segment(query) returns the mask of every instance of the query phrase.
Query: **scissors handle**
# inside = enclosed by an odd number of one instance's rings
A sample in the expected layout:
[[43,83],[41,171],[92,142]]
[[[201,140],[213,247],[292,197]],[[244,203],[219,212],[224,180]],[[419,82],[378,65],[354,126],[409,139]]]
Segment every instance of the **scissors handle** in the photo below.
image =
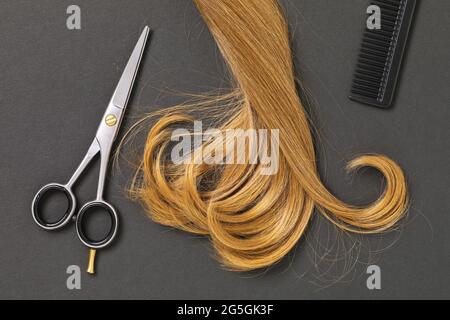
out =
[[[117,213],[115,209],[109,204],[101,200],[95,200],[97,201],[90,202],[83,206],[79,212],[76,219],[76,228],[78,236],[81,242],[88,247],[95,250],[104,248],[111,244],[111,243],[115,238],[117,234],[119,221]],[[89,222],[95,212],[107,213],[111,222],[109,231],[106,236],[99,240],[92,238],[88,233],[86,229]]]
[[[33,218],[40,227],[46,230],[57,230],[62,228],[70,222],[75,213],[76,207],[76,199],[74,193],[72,192],[72,188],[80,176],[92,160],[100,151],[100,146],[97,140],[95,138],[83,159],[75,172],[67,184],[51,183],[41,188],[34,197],[31,208]],[[48,212],[47,203],[53,195],[63,195],[67,201],[66,209],[61,212]],[[49,213],[53,215],[58,213],[60,217],[57,221],[48,221],[46,217]]]
[[[117,213],[113,206],[102,200],[95,200],[83,206],[76,217],[76,227],[78,236],[82,243],[92,249],[100,249],[108,246],[113,241],[117,234],[119,221]],[[53,230],[61,229],[71,221],[75,213],[76,205],[76,199],[71,189],[64,185],[54,183],[45,186],[39,190],[34,199],[32,205],[32,216],[37,224],[44,229],[52,231]],[[87,233],[86,228],[93,213],[100,211],[107,214],[111,222],[111,226],[106,236],[99,240],[91,238]],[[67,202],[66,208],[60,213],[59,218],[55,221],[48,221],[46,215],[50,213],[54,214],[59,212],[46,212],[46,203],[52,195],[61,195]]]
[[[118,216],[115,209],[109,204],[103,201],[96,200],[85,205],[80,211],[76,220],[76,228],[78,236],[81,242],[90,248],[89,253],[89,262],[87,271],[90,275],[95,273],[95,264],[96,250],[106,247],[114,240],[117,234],[118,226]],[[100,210],[107,213],[111,221],[111,226],[109,232],[104,238],[99,240],[93,239],[87,234],[86,227],[89,220],[93,213]]]
[[[53,183],[45,186],[38,191],[32,203],[32,216],[36,223],[42,228],[46,230],[56,230],[61,228],[68,224],[75,213],[76,205],[76,200],[74,195],[70,188],[61,184]],[[56,195],[63,196],[66,201],[66,208],[60,212],[47,212],[50,210],[46,206],[51,197]],[[60,216],[56,221],[49,221],[46,217],[47,214],[56,214]]]

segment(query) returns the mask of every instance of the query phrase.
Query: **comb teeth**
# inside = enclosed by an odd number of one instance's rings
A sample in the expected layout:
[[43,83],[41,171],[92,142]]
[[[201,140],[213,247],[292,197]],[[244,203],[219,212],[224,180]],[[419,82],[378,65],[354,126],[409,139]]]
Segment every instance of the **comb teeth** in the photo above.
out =
[[381,30],[370,30],[366,29],[364,32],[355,72],[352,83],[350,99],[359,102],[382,108],[388,108],[392,103],[404,51],[416,4],[416,0],[374,0],[370,3],[381,8]]

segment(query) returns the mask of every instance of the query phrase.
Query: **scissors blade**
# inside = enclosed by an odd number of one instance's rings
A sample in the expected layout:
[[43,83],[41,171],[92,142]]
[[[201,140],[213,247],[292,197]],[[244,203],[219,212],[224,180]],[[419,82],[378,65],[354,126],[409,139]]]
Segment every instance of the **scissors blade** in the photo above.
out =
[[144,51],[147,40],[150,32],[150,27],[146,26],[143,31],[126,66],[118,84],[114,93],[111,100],[113,104],[117,107],[122,109],[126,108],[128,101],[130,97],[136,76],[139,69],[140,64]]

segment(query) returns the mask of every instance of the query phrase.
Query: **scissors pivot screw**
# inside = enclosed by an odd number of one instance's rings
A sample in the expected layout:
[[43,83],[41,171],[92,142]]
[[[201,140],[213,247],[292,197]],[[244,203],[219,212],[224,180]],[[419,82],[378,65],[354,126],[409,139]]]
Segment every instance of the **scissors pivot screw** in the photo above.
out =
[[112,115],[108,115],[107,117],[106,115],[105,122],[106,124],[111,127],[117,124],[117,120],[116,116]]

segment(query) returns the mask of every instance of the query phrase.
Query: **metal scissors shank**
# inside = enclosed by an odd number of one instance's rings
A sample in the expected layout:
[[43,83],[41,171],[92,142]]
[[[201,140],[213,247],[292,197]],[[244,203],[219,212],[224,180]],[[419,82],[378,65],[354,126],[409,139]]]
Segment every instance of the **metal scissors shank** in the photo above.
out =
[[[88,165],[96,155],[100,153],[101,159],[96,200],[85,204],[80,210],[76,219],[76,227],[78,236],[83,244],[93,249],[99,249],[109,245],[116,235],[118,224],[118,217],[114,208],[108,203],[103,200],[103,196],[107,170],[113,144],[119,131],[139,68],[149,34],[150,29],[145,27],[126,66],[99,126],[95,137],[85,156],[67,184],[64,185],[55,183],[44,186],[36,195],[32,204],[32,214],[35,221],[39,226],[47,230],[55,230],[61,228],[70,222],[75,213],[76,205],[76,199],[72,189],[75,184]],[[89,238],[85,233],[83,229],[83,222],[92,210],[100,207],[108,212],[111,218],[112,224],[111,229],[107,237],[102,240],[96,241]],[[62,217],[56,222],[49,222],[44,220],[41,210],[41,202],[49,191],[59,192],[64,194],[68,201],[68,208]]]
[[[110,155],[114,141],[120,128],[120,124],[123,118],[125,110],[118,108],[110,103],[106,112],[98,129],[96,136],[93,141],[84,158],[66,186],[70,190],[89,164],[99,152],[101,158],[97,194],[96,201],[103,201],[103,196]],[[111,123],[115,122],[114,126],[106,124],[109,119]]]

